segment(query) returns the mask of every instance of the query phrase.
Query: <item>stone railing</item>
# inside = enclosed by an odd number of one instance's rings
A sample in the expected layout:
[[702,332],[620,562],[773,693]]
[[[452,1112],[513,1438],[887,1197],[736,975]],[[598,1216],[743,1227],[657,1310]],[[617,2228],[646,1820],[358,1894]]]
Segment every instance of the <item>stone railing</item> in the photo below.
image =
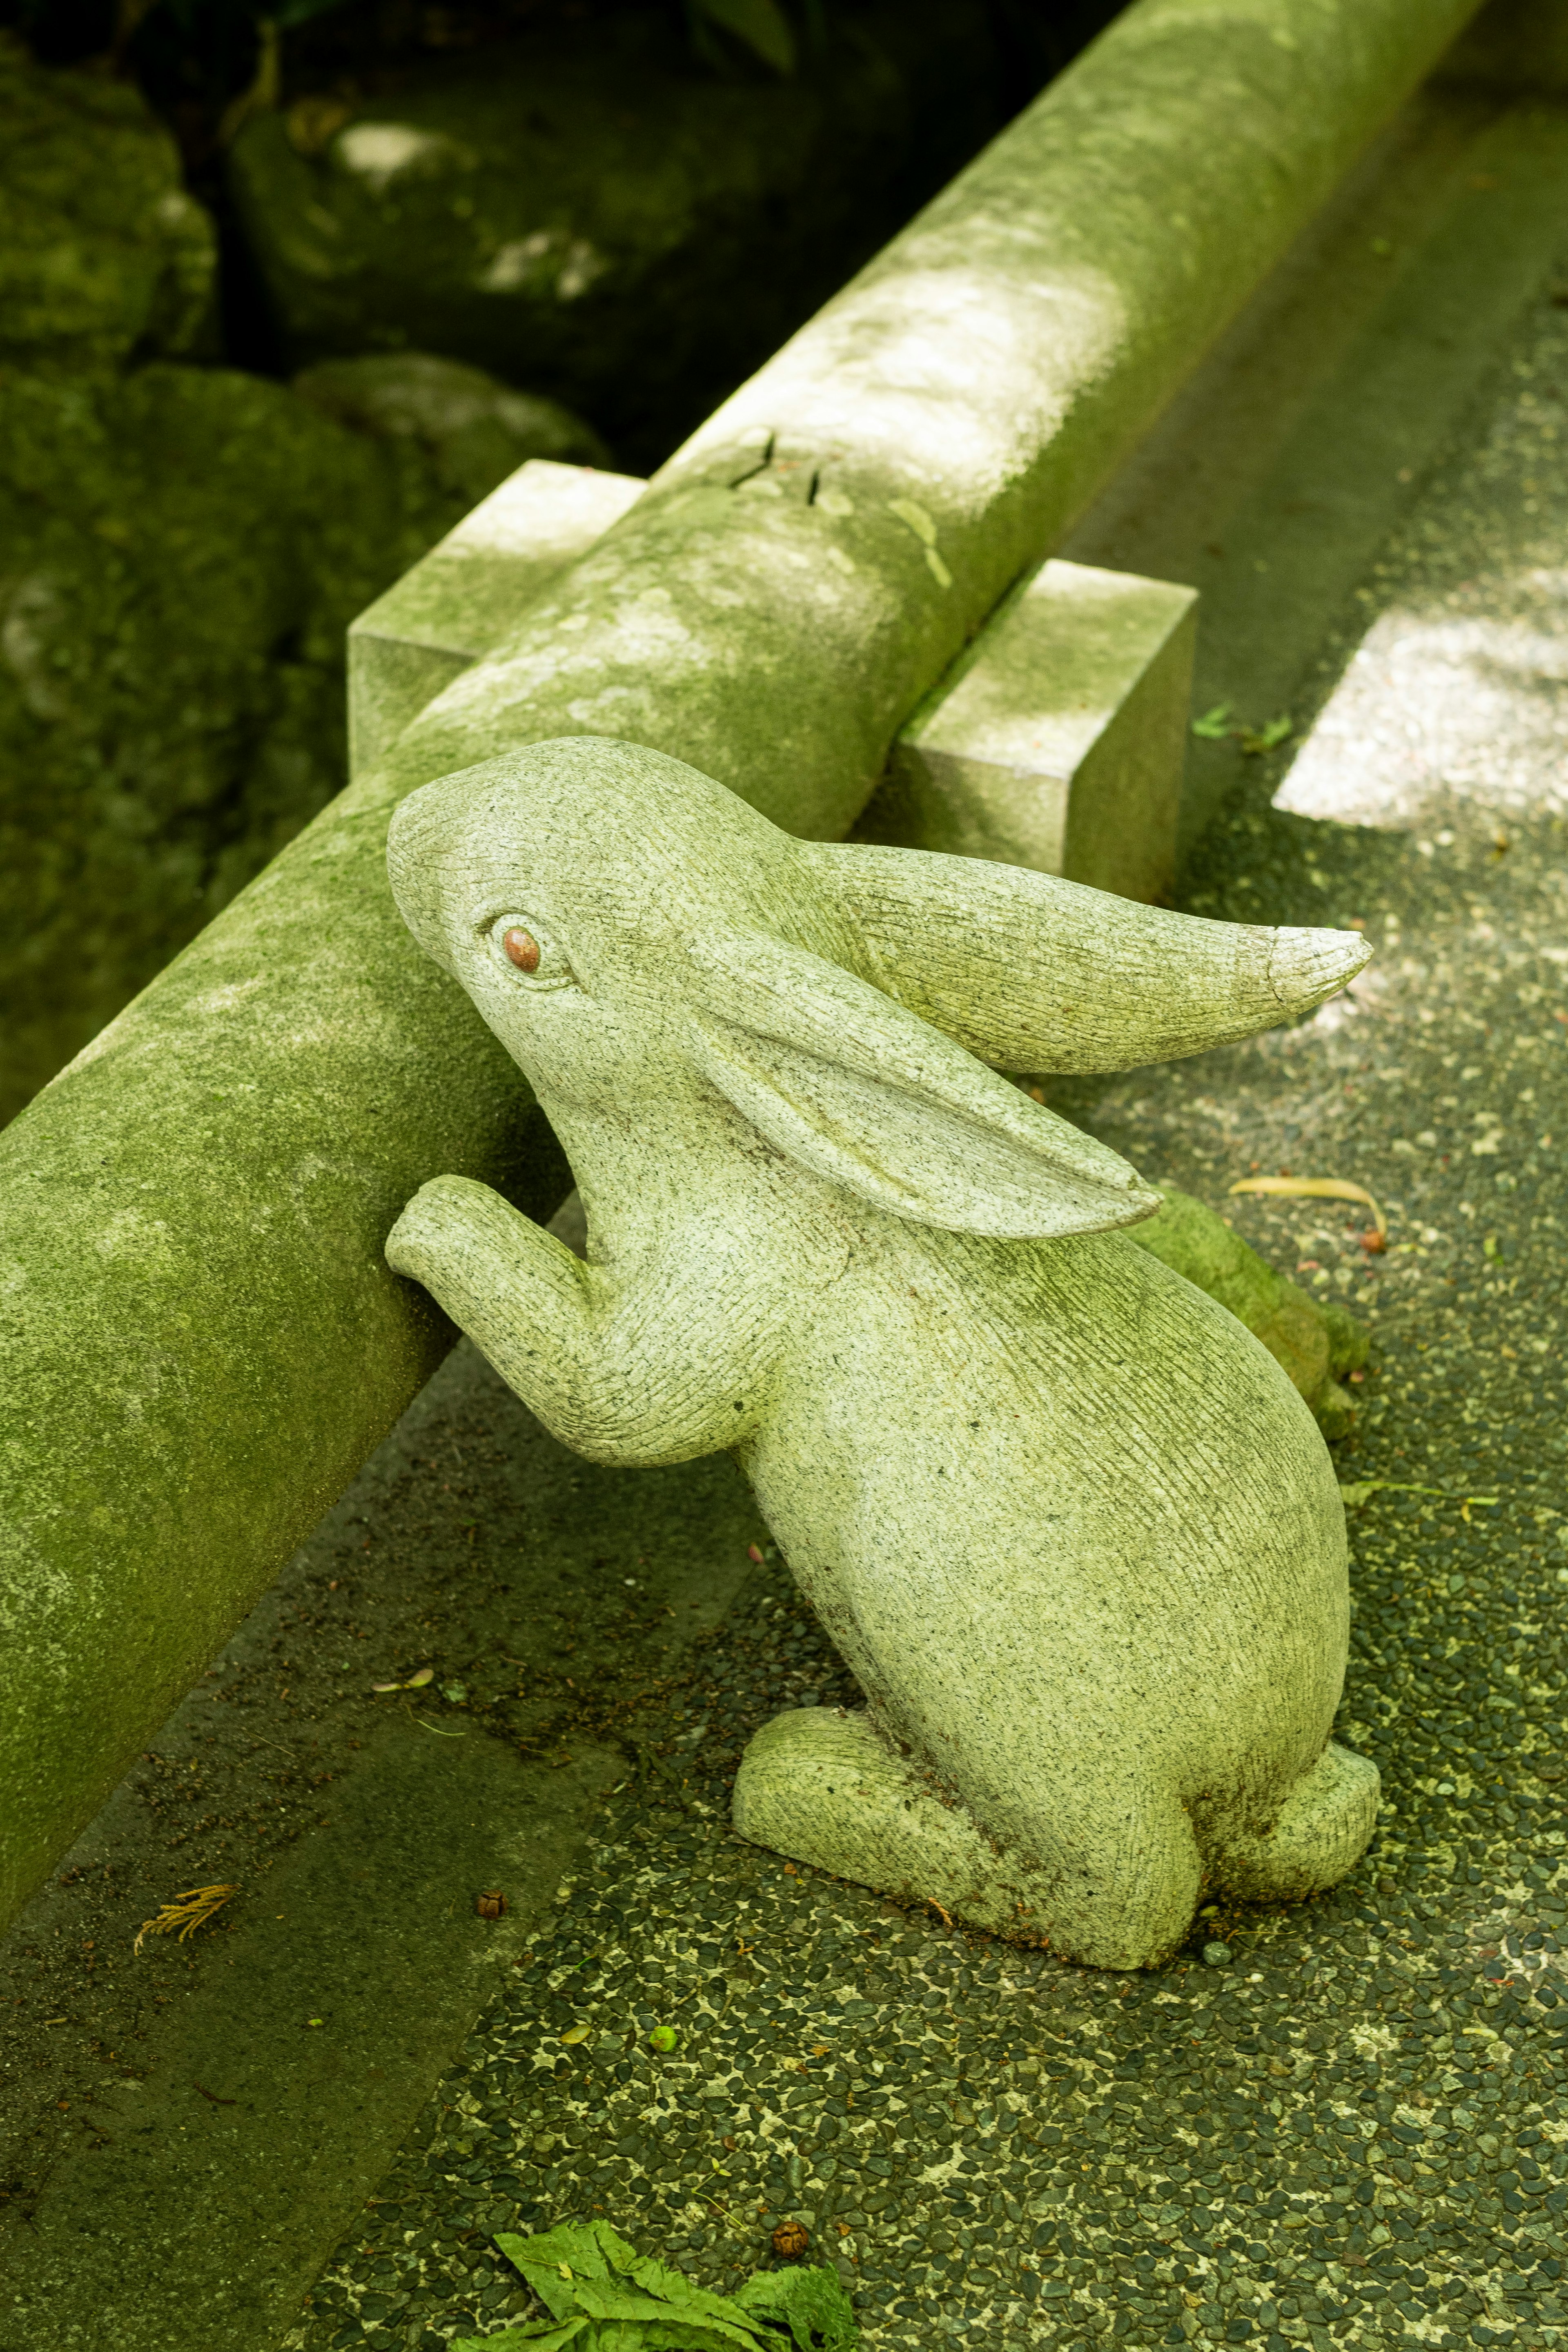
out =
[[[1141,0],[700,432],[619,514],[557,567],[521,552],[473,563],[476,630],[427,645],[434,693],[393,740],[372,703],[355,723],[374,756],[344,793],[0,1136],[0,1295],[6,1388],[0,1433],[0,1917],[22,1900],[432,1370],[452,1337],[422,1292],[387,1273],[381,1244],[406,1197],[437,1171],[476,1176],[547,1215],[571,1181],[559,1150],[499,1045],[402,929],[384,878],[387,815],[414,786],[525,740],[597,731],[676,752],[803,835],[843,835],[894,762],[872,826],[1043,863],[1071,857],[1071,781],[1093,746],[1058,747],[1057,848],[1019,838],[993,783],[976,689],[928,698],[1007,593],[1036,569],[1377,129],[1468,20],[1475,0]],[[1050,565],[1002,614],[977,659],[1006,668],[1009,632],[1081,625],[1084,602]],[[1183,616],[1169,606],[1119,675],[1179,676]],[[418,669],[418,632],[383,643],[383,681]]]

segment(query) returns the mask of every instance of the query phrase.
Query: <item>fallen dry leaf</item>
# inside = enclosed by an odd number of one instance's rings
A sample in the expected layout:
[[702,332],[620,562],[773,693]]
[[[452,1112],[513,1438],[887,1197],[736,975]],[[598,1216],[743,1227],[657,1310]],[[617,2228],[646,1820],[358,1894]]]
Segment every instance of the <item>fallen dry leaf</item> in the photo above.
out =
[[1231,1195],[1247,1193],[1287,1197],[1321,1197],[1355,1202],[1371,1208],[1380,1240],[1386,1240],[1387,1218],[1375,1199],[1365,1188],[1346,1181],[1330,1178],[1250,1177],[1235,1181],[1229,1188]]

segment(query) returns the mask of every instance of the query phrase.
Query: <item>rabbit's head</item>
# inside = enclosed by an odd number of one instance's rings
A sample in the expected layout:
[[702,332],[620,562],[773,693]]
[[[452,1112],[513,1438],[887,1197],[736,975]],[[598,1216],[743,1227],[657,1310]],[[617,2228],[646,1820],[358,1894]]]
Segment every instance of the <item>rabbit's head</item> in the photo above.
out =
[[1154,1212],[1160,1200],[1117,1155],[1036,1103],[986,1064],[1015,1070],[1109,1069],[1188,1052],[1272,1024],[1340,988],[1366,958],[1356,934],[1255,929],[1178,917],[1020,869],[932,854],[795,840],[721,785],[668,756],[608,738],[546,741],[422,788],[395,811],[387,856],[397,906],[421,946],[458,981],[532,1082],[544,1108],[621,1117],[666,1104],[673,1120],[721,1097],[775,1148],[816,1174],[899,1214],[938,1226],[1006,1236],[1060,1235],[1125,1224]]

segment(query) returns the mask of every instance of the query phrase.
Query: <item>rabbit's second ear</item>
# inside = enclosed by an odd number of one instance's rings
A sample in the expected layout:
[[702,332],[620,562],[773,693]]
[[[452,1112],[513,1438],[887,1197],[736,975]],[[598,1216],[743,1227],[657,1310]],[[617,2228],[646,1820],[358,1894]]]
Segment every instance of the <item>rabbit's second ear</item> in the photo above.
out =
[[1237,925],[1145,906],[1048,875],[976,858],[861,845],[812,843],[796,852],[826,898],[847,918],[873,976],[902,1003],[988,1062],[1011,1071],[1100,1072],[1183,1057],[1299,1016],[1346,985],[1372,951],[1358,932]]
[[692,1020],[693,1055],[708,1078],[773,1146],[821,1176],[900,1216],[934,1226],[1004,1237],[1059,1237],[1131,1223],[1158,1209],[1160,1199],[1118,1155],[1045,1109],[893,1000],[832,962],[763,935],[694,940],[688,950],[699,974]]

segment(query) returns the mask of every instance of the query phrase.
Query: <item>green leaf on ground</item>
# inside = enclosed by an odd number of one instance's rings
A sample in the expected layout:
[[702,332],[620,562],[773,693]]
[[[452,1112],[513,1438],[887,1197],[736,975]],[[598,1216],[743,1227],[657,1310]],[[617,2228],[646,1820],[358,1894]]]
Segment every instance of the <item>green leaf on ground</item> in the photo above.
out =
[[755,2273],[737,2291],[734,2301],[751,2314],[789,2329],[798,2352],[854,2352],[858,2340],[848,2300],[836,2272],[814,2266]]
[[836,2272],[820,2268],[755,2273],[731,2298],[695,2287],[681,2273],[637,2252],[607,2224],[564,2224],[532,2238],[500,2232],[494,2241],[546,2306],[551,2317],[508,2326],[485,2336],[453,2339],[451,2352],[857,2352],[858,2338],[848,2299]]
[[744,45],[779,74],[788,77],[795,68],[795,43],[793,30],[777,0],[692,0],[698,14]]
[[1192,722],[1192,734],[1205,740],[1224,740],[1231,731],[1230,723],[1231,703],[1226,702],[1213,707],[1210,710]]

